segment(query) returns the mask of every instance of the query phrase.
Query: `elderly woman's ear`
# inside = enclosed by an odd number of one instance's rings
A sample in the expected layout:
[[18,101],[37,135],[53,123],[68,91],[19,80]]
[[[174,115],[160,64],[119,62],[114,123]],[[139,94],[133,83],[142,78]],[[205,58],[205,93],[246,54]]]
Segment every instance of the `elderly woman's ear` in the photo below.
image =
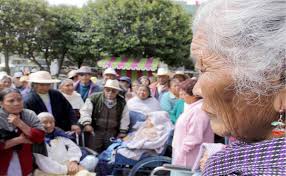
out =
[[279,112],[281,110],[286,110],[286,87],[282,89],[277,93],[277,94],[274,99],[274,107],[277,112]]

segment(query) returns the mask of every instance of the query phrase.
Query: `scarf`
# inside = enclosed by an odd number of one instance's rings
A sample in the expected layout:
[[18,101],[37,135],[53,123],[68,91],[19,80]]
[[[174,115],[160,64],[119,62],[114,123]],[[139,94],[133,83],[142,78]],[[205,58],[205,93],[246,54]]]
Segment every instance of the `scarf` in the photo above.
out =
[[276,138],[256,143],[247,143],[238,141],[233,143],[225,148],[225,150],[218,152],[208,159],[205,169],[203,172],[203,176],[216,175],[280,175],[286,175],[286,137],[281,138]]
[[49,133],[48,132],[45,136],[45,143],[49,145],[50,147],[50,144],[51,140],[52,140],[58,137],[62,137],[67,138],[72,140],[75,139],[71,136],[67,134],[63,131],[59,129],[55,128],[53,132]]

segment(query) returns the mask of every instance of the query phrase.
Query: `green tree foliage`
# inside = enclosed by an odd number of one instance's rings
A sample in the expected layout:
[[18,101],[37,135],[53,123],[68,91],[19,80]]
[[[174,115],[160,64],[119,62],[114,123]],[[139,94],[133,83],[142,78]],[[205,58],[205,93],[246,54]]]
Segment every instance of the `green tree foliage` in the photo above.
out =
[[92,27],[95,33],[93,40],[93,42],[97,48],[95,48],[95,52],[101,52],[116,56],[125,55],[133,57],[158,57],[170,65],[174,66],[185,65],[189,59],[191,38],[192,38],[190,23],[191,19],[180,6],[174,4],[167,0],[99,0],[94,3],[96,4],[91,3],[88,5],[96,8],[90,8],[89,13],[94,13],[95,19],[92,23]]

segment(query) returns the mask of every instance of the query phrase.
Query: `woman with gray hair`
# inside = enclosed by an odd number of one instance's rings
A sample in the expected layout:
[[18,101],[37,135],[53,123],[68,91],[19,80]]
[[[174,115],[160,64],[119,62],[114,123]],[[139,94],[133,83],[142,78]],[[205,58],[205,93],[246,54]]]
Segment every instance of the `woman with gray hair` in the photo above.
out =
[[71,105],[76,114],[77,118],[80,118],[80,115],[79,110],[83,107],[84,103],[83,99],[82,99],[81,95],[74,90],[73,81],[74,80],[68,79],[64,79],[59,86],[60,91],[63,95],[68,101]]
[[208,2],[200,8],[194,21],[192,49],[192,54],[196,61],[196,67],[201,73],[193,92],[204,99],[203,108],[210,116],[211,125],[215,133],[224,136],[233,136],[239,140],[209,158],[203,171],[203,175],[286,175],[286,149],[285,126],[286,92],[286,1],[276,0],[214,0]]

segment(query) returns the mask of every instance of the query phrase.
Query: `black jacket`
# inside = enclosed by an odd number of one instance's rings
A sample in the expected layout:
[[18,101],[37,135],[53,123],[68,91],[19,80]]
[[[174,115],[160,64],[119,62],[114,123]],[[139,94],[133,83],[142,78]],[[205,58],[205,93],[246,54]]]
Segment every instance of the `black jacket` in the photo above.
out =
[[[52,113],[55,118],[55,125],[65,131],[69,131],[72,125],[77,123],[77,119],[71,105],[70,104],[66,99],[59,91],[50,89],[52,90],[49,90],[49,95],[52,109]],[[40,96],[33,90],[24,98],[24,107],[33,111],[37,114],[41,113],[42,112],[48,112],[46,107]]]

